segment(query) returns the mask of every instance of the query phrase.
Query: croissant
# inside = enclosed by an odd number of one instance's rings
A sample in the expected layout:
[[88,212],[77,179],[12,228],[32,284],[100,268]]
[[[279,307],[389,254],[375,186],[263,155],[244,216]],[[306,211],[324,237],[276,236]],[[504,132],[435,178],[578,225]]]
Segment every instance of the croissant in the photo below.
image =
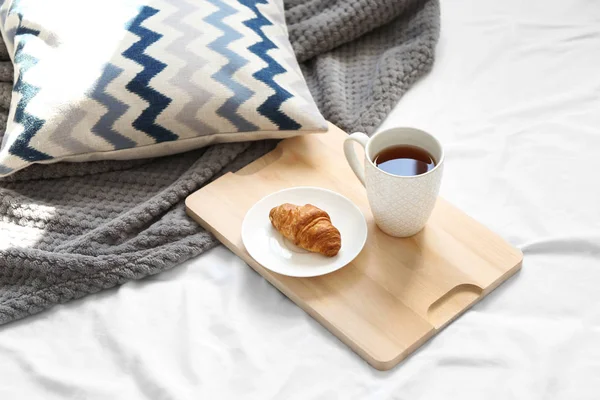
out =
[[290,240],[296,245],[309,251],[322,254],[328,257],[333,257],[338,253],[341,247],[341,235],[337,228],[332,225],[330,217],[326,212],[310,204],[300,206],[286,203],[271,209],[269,216],[272,225],[285,237]]

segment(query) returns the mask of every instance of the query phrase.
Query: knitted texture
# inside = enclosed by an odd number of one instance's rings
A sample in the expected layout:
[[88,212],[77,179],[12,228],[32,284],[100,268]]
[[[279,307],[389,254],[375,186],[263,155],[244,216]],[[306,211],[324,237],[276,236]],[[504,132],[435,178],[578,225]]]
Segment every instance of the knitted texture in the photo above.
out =
[[[0,324],[33,314],[58,304],[166,270],[217,245],[217,240],[185,215],[184,201],[187,196],[227,171],[235,171],[273,148],[274,141],[222,144],[174,156],[134,161],[108,161],[81,163],[60,163],[46,166],[34,165],[0,181]],[[437,0],[286,0],[286,15],[291,41],[314,98],[325,117],[345,130],[372,133],[411,85],[431,68],[439,29],[439,6]],[[0,133],[5,129],[12,85],[12,67],[4,44],[0,44]]]

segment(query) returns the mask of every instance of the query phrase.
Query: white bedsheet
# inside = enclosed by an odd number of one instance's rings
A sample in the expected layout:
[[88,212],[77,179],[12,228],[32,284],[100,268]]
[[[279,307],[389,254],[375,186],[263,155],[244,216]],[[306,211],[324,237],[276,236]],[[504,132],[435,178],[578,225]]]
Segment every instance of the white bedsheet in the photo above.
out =
[[161,275],[110,290],[0,328],[0,399],[303,399],[600,399],[600,124],[600,0],[448,0],[442,2],[442,31],[435,70],[406,95],[383,126],[412,125],[434,132],[444,144],[448,155],[442,195],[525,251],[523,270],[391,372],[375,371],[231,253],[222,247]]

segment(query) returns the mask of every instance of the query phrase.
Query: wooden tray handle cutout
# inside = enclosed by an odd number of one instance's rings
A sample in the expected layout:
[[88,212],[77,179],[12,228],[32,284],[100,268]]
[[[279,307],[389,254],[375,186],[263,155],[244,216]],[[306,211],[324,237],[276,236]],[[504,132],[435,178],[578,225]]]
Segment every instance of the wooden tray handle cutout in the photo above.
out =
[[460,284],[451,289],[440,298],[430,305],[427,312],[429,322],[437,329],[441,328],[459,315],[461,310],[466,310],[469,306],[473,304],[481,297],[483,290],[478,286],[474,284]]

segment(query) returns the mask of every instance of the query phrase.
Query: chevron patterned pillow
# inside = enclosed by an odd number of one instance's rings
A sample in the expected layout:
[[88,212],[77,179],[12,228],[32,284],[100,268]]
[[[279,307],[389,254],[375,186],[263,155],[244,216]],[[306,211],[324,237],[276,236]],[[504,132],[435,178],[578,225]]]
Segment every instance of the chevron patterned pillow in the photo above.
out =
[[0,176],[5,176],[34,163],[142,158],[173,154],[214,143],[279,138],[327,130],[326,122],[319,112],[308,90],[288,39],[282,0],[0,0],[0,28],[15,67],[15,76],[9,120],[0,151]]

